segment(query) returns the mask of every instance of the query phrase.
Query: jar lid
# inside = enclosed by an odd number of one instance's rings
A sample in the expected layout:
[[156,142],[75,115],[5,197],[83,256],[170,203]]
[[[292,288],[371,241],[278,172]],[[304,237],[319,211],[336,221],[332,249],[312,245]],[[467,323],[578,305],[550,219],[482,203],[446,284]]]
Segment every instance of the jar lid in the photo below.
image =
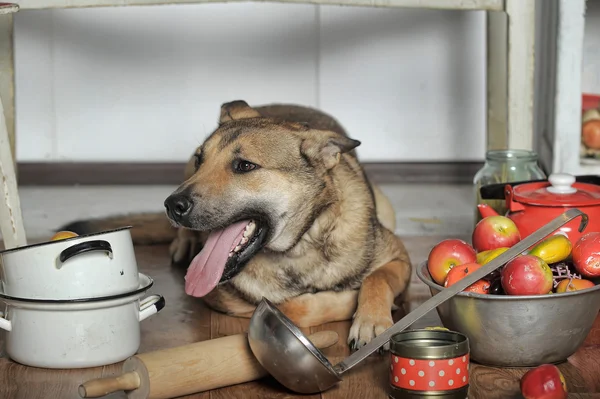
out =
[[600,204],[600,186],[592,184],[580,183],[576,183],[573,175],[561,173],[549,175],[548,182],[534,183],[530,183],[518,185],[513,188],[513,197],[515,201],[531,205],[546,206],[568,207],[591,206]]
[[393,335],[390,340],[390,349],[392,353],[400,357],[415,359],[425,359],[430,360],[454,358],[469,354],[469,342],[467,337],[460,333],[451,331],[431,330],[408,330]]

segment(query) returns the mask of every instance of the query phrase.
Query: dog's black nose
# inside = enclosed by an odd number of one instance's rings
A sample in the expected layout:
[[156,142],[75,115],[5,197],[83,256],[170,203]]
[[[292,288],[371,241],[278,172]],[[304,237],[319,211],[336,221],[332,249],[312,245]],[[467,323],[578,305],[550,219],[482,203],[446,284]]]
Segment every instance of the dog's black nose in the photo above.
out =
[[177,220],[185,216],[189,213],[192,208],[192,203],[186,195],[182,194],[175,194],[170,196],[165,200],[164,205],[166,209],[167,213],[172,219]]

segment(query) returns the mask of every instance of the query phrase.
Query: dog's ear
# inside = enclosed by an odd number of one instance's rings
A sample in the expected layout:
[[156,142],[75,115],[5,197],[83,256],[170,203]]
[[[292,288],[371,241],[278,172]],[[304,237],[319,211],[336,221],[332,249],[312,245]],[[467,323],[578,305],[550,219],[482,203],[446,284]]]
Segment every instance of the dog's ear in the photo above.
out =
[[222,123],[233,120],[245,119],[258,117],[262,116],[257,111],[248,105],[245,101],[241,100],[234,101],[222,104],[221,108],[220,117],[220,123]]
[[349,152],[359,146],[362,142],[347,137],[331,131],[323,131],[313,130],[308,133],[308,137],[302,141],[301,148],[301,152],[307,157],[315,162],[319,162],[323,164],[327,170],[336,166],[339,162],[341,154]]

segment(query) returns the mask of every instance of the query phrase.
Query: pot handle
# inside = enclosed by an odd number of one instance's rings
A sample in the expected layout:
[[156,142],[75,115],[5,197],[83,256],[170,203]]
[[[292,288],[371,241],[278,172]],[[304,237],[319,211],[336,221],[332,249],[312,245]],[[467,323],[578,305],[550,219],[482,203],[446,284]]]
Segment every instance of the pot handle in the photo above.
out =
[[92,241],[88,241],[76,244],[63,250],[60,254],[59,258],[61,263],[63,263],[67,260],[73,257],[83,253],[94,251],[106,251],[112,260],[113,254],[112,248],[109,242],[102,240],[94,240]]
[[153,315],[157,313],[164,308],[165,304],[165,300],[163,296],[159,295],[152,295],[142,300],[140,304],[139,319],[140,322]]
[[2,329],[8,332],[10,332],[12,329],[12,322],[4,318],[4,313],[2,312],[0,312],[0,329]]

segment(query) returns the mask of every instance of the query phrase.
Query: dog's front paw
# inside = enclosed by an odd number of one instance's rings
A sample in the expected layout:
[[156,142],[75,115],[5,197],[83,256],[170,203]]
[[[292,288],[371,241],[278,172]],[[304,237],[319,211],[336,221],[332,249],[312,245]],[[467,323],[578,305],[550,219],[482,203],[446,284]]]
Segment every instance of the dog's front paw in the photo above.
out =
[[[354,315],[352,325],[349,332],[348,340],[348,344],[351,350],[358,350],[393,325],[393,321],[391,313],[386,315],[382,314],[361,312],[359,311]],[[385,344],[380,350],[389,350],[389,344]]]
[[173,264],[189,263],[193,258],[201,249],[201,244],[200,235],[194,231],[181,228],[177,231],[177,236],[170,245],[169,251],[171,256],[171,260]]

